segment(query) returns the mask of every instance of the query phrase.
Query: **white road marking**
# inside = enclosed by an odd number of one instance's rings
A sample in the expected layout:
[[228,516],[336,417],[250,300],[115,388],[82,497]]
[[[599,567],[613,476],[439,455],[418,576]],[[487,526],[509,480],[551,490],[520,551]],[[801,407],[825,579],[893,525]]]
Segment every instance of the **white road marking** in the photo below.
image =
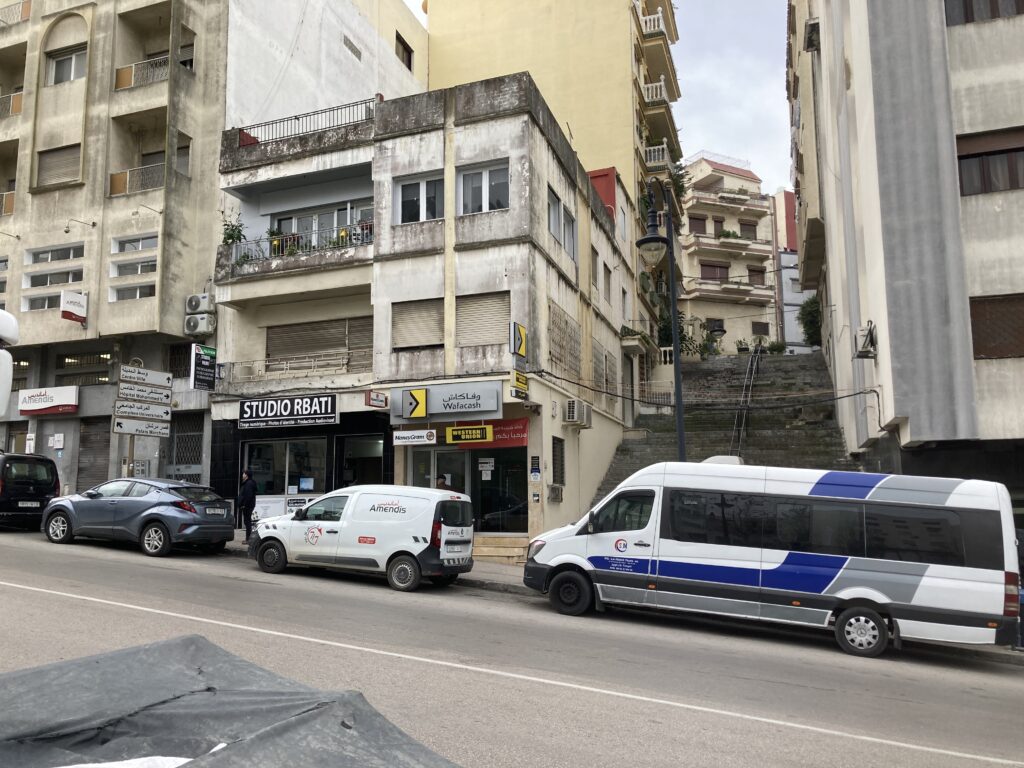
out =
[[390,651],[208,618],[60,591],[1,581],[0,586],[148,613],[178,619],[336,648],[526,682],[617,698],[803,731],[932,754],[1008,766],[1024,766],[1024,762],[898,741],[709,707],[567,682]]

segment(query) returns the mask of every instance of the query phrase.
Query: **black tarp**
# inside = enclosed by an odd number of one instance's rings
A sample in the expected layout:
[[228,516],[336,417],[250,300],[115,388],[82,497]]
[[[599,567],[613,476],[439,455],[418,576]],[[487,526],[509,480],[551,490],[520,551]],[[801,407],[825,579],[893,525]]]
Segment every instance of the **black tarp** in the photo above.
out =
[[288,680],[225,651],[199,635],[186,637],[0,675],[0,765],[4,768],[48,768],[159,757],[190,759],[186,762],[128,764],[133,768],[185,764],[189,768],[293,768],[368,767],[377,768],[450,768],[454,766],[402,732],[366,702],[360,692],[325,693]]

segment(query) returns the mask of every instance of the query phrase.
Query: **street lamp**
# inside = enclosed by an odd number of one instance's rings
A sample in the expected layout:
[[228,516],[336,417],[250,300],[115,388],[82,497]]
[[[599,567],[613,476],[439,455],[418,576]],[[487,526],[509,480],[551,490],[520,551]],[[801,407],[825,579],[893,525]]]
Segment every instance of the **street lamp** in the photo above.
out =
[[725,328],[719,325],[709,331],[710,335],[715,339],[715,349],[716,353],[720,353],[720,343],[722,338],[726,333]]
[[[676,266],[674,250],[674,231],[671,210],[668,200],[668,191],[662,180],[652,177],[647,184],[648,211],[647,216],[647,233],[636,241],[636,246],[647,267],[651,268],[659,264],[667,251],[669,266],[669,291],[672,337],[675,415],[677,436],[677,452],[679,461],[686,461],[684,417],[680,363],[681,359],[677,293],[676,284]],[[665,205],[665,217],[666,237],[660,234],[658,226],[658,216],[654,206],[654,185],[656,181],[660,185]]]

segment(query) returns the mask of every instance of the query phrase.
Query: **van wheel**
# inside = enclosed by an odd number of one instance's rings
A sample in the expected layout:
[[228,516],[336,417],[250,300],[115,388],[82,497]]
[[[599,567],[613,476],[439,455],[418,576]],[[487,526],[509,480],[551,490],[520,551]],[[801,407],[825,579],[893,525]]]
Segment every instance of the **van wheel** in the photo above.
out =
[[852,655],[871,658],[881,655],[889,644],[889,632],[885,620],[874,610],[864,607],[855,607],[845,610],[837,619],[835,625],[835,634],[837,642],[842,650]]
[[47,538],[53,543],[64,544],[70,543],[74,538],[70,521],[68,514],[62,511],[58,511],[52,515],[47,522],[46,531]]
[[143,551],[147,556],[158,557],[165,556],[170,551],[171,543],[168,532],[164,525],[158,522],[154,522],[145,526],[140,535],[140,543]]
[[287,566],[287,558],[285,550],[282,544],[277,541],[272,540],[261,545],[257,553],[257,562],[261,570],[266,573],[277,574],[283,572]]
[[430,577],[431,582],[437,586],[446,587],[454,584],[458,577],[457,573],[448,575],[434,576]]
[[390,562],[387,569],[387,579],[390,586],[397,591],[409,592],[417,589],[421,580],[421,574],[419,566],[415,559],[407,555],[400,555]]
[[593,590],[589,579],[581,573],[574,571],[565,571],[558,574],[552,579],[549,589],[549,598],[552,605],[560,614],[578,616],[587,612],[591,609],[593,601]]

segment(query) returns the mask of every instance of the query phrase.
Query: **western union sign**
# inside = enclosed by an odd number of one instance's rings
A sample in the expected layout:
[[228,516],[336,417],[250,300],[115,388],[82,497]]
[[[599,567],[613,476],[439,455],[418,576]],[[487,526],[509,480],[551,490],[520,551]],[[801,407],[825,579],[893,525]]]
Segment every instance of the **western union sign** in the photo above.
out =
[[488,442],[492,442],[494,438],[493,429],[493,425],[480,425],[474,426],[446,427],[446,440],[448,444],[462,444]]

